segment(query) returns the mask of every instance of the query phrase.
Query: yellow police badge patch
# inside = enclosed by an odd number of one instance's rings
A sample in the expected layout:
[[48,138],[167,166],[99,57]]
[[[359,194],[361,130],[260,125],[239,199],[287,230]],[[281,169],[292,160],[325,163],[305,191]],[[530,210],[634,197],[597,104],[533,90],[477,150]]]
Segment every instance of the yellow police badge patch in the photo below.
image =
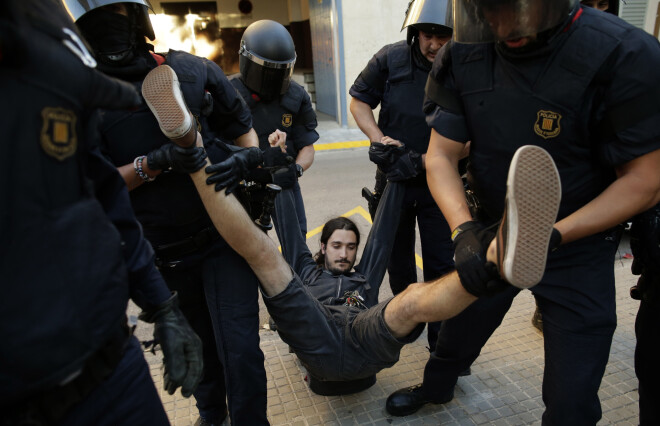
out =
[[534,125],[534,132],[545,139],[553,138],[559,135],[561,130],[560,125],[560,121],[562,117],[560,114],[552,111],[541,110],[537,112],[537,119]]
[[40,140],[41,146],[47,154],[61,161],[69,157],[75,153],[77,146],[77,140],[75,128],[77,118],[74,112],[67,109],[46,107],[42,111],[43,126],[42,127]]
[[282,125],[285,127],[289,127],[292,125],[293,119],[292,114],[283,114],[282,117]]

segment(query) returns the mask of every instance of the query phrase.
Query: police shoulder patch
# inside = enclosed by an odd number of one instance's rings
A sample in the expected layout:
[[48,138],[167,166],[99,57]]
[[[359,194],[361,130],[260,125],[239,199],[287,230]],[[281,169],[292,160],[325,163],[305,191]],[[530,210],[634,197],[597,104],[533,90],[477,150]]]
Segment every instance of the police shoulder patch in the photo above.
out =
[[291,126],[293,121],[293,117],[292,114],[283,114],[282,117],[282,125],[285,127],[289,127]]
[[545,139],[553,138],[559,135],[561,131],[560,122],[562,117],[561,114],[551,111],[543,110],[537,111],[537,119],[534,125],[534,132]]
[[41,147],[48,155],[62,161],[75,153],[77,146],[77,140],[75,127],[77,118],[73,111],[58,107],[45,107],[41,113],[43,123],[40,138]]

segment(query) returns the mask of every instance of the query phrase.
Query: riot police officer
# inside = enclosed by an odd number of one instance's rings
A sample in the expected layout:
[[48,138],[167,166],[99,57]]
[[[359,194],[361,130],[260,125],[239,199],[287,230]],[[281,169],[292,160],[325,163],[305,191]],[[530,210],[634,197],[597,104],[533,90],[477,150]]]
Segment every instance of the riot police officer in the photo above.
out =
[[637,340],[635,351],[635,371],[639,381],[638,390],[639,394],[640,426],[653,425],[660,423],[660,409],[657,403],[660,399],[660,393],[657,385],[660,380],[660,366],[657,361],[657,331],[660,324],[660,269],[657,262],[660,257],[660,204],[637,216],[633,219],[630,232],[631,240],[631,247],[634,257],[632,268],[632,273],[640,276],[637,285],[631,289],[631,296],[635,299],[641,301],[635,324],[635,332]]
[[[533,291],[544,319],[545,369],[543,384],[544,424],[579,425],[596,424],[602,415],[597,392],[605,369],[616,321],[613,262],[618,243],[611,230],[622,221],[660,202],[660,136],[656,123],[660,116],[656,93],[660,80],[656,70],[660,63],[660,47],[656,39],[612,15],[582,7],[576,0],[551,1],[523,0],[455,0],[454,40],[435,62],[429,78],[425,108],[428,122],[433,128],[427,161],[431,191],[455,233],[464,236],[456,240],[456,267],[461,280],[476,277],[484,265],[473,237],[488,223],[472,221],[455,167],[465,142],[471,140],[469,178],[486,216],[497,218],[503,212],[507,165],[516,149],[525,143],[546,147],[557,164],[562,184],[562,198],[556,228],[558,234],[547,261],[545,276]],[[435,353],[429,359],[421,389],[411,394],[396,393],[389,397],[396,409],[412,413],[426,403],[448,401],[452,396],[459,371],[473,361],[506,313],[518,291],[509,289],[492,298],[480,300],[456,318],[443,322]]]
[[[601,11],[606,11],[618,17],[619,2],[614,0],[611,2],[608,0],[581,0],[581,4],[584,6],[589,6]],[[542,316],[537,306],[533,315],[531,321],[534,327],[536,327],[539,331],[543,332],[543,325]]]
[[[440,277],[453,269],[453,252],[451,244],[449,227],[432,197],[427,184],[424,164],[430,133],[422,109],[424,88],[433,59],[441,47],[450,40],[452,35],[450,5],[448,0],[438,1],[413,0],[409,3],[402,29],[407,29],[406,40],[385,46],[376,53],[356,79],[349,92],[352,97],[350,109],[359,127],[371,139],[370,158],[379,165],[376,180],[375,196],[381,193],[387,179],[405,182],[406,190],[394,247],[388,267],[390,285],[393,293],[398,294],[410,284],[417,281],[417,269],[415,255],[415,220],[419,226],[423,256],[424,280],[428,281]],[[434,348],[439,324],[429,325],[428,335],[429,347]],[[372,111],[379,103],[381,107],[377,124]]]
[[108,424],[169,425],[138,340],[130,335],[125,311],[129,297],[144,310],[140,317],[155,324],[155,334],[165,354],[165,386],[171,395],[180,385],[184,396],[190,396],[201,376],[201,344],[177,308],[177,297],[172,295],[154,265],[153,254],[132,211],[125,184],[114,167],[99,153],[98,108],[129,108],[139,103],[139,96],[131,86],[109,78],[94,70],[95,62],[60,2],[52,0],[11,0],[0,3],[0,79],[3,138],[1,162],[5,175],[0,181],[0,269],[2,296],[0,303],[0,425],[53,425]]
[[[176,148],[163,133],[147,105],[143,103],[133,111],[104,111],[102,127],[102,144],[104,152],[119,170],[130,190],[131,202],[147,238],[155,249],[158,266],[169,287],[179,292],[183,312],[204,343],[204,378],[195,393],[201,423],[221,423],[227,415],[227,407],[232,422],[239,424],[266,424],[266,379],[258,333],[258,281],[248,266],[217,234],[188,175],[175,161]],[[90,2],[67,0],[66,4],[97,56],[102,71],[131,83],[138,89],[149,71],[164,63],[171,67],[179,77],[182,92],[195,124],[204,138],[208,154],[217,162],[227,156],[225,144],[213,142],[216,135],[242,146],[257,146],[256,135],[252,129],[249,111],[218,66],[210,61],[179,51],[170,51],[163,55],[153,53],[146,39],[154,39],[154,33],[148,17],[149,4],[146,0]]]
[[275,144],[286,143],[286,151],[295,161],[288,166],[271,175],[263,174],[252,177],[263,182],[271,181],[284,189],[292,188],[295,201],[296,211],[303,236],[307,234],[307,224],[303,200],[298,180],[314,161],[314,143],[320,138],[316,131],[317,119],[309,96],[303,87],[291,79],[296,59],[295,47],[291,36],[284,26],[272,20],[260,20],[249,25],[242,36],[239,57],[240,72],[228,78],[250,108],[253,119],[253,125],[259,139],[259,147],[264,151]]

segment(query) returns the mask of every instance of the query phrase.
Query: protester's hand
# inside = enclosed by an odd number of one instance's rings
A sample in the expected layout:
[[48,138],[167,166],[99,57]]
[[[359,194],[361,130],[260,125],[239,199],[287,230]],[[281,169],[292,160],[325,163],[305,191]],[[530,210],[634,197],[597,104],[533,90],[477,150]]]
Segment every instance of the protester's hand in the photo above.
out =
[[384,144],[380,142],[371,142],[369,150],[369,159],[378,166],[383,172],[387,173],[398,158],[405,153],[405,148],[403,145],[399,146],[392,144]]
[[175,291],[172,297],[152,310],[142,312],[138,317],[143,321],[154,324],[154,338],[161,346],[164,358],[164,388],[171,396],[180,386],[183,397],[190,397],[202,378],[203,363],[202,356],[202,342],[189,325],[178,307],[178,298]]
[[261,149],[254,147],[242,148],[233,152],[230,157],[222,162],[206,167],[205,172],[210,175],[206,181],[208,185],[215,185],[215,190],[220,191],[225,188],[227,195],[233,192],[241,181],[245,179],[248,175],[249,171],[261,165],[263,160],[263,155]]
[[148,153],[147,158],[147,164],[150,170],[171,170],[178,173],[190,174],[196,172],[206,165],[206,161],[207,155],[205,149],[196,147],[184,148],[174,144],[168,143]]
[[412,178],[423,172],[424,169],[423,164],[422,155],[414,151],[408,151],[397,158],[390,168],[387,174],[387,180],[395,182],[405,180]]
[[507,286],[505,282],[501,280],[495,264],[486,260],[486,252],[497,231],[497,225],[486,227],[475,221],[468,221],[458,226],[452,236],[455,252],[455,266],[462,285],[471,294],[478,297],[491,294]]

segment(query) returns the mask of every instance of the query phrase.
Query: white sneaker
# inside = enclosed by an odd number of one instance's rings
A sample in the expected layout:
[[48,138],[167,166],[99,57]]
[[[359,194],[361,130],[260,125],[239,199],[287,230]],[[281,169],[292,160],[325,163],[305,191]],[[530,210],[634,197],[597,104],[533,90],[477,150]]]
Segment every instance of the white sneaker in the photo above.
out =
[[513,157],[508,174],[504,215],[497,236],[498,269],[504,280],[519,288],[529,288],[539,283],[544,275],[549,244],[561,200],[561,185],[558,171],[549,153],[540,147],[528,145],[518,149]]
[[[145,78],[142,87],[142,94],[147,104],[158,121],[161,131],[169,138],[179,142],[178,140],[187,137],[193,127],[193,120],[191,114],[188,109],[182,94],[177,76],[174,70],[167,65],[160,65],[149,72]],[[189,136],[182,145],[189,145],[191,139]],[[194,137],[192,141],[194,144]]]

